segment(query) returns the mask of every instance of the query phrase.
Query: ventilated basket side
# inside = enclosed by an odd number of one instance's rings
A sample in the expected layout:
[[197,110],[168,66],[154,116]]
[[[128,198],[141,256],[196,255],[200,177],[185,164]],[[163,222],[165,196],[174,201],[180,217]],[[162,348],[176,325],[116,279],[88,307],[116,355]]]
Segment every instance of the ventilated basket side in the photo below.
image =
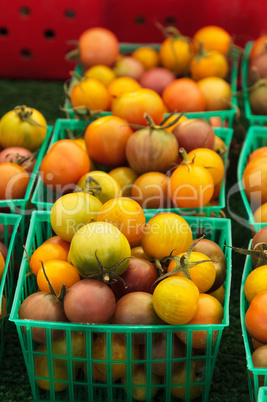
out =
[[1,361],[5,340],[5,334],[8,322],[8,316],[10,312],[13,300],[13,296],[15,288],[15,271],[18,270],[20,263],[20,244],[18,235],[21,230],[20,224],[21,220],[20,216],[12,214],[0,214],[0,221],[1,229],[0,242],[4,244],[8,249],[3,275],[0,282],[0,353],[0,361]]

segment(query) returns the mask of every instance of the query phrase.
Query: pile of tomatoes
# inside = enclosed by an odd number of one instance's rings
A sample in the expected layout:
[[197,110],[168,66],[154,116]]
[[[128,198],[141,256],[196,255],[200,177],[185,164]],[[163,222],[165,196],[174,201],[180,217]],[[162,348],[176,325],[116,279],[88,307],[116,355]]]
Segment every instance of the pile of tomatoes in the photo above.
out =
[[[163,359],[167,357],[167,334],[163,329],[175,325],[190,325],[221,324],[224,316],[224,284],[226,277],[226,260],[222,250],[214,241],[203,238],[194,241],[190,226],[185,219],[177,214],[166,212],[153,215],[147,220],[141,207],[133,200],[125,196],[113,199],[95,209],[95,204],[91,204],[90,194],[78,192],[62,196],[54,205],[51,211],[51,225],[55,235],[39,246],[28,258],[31,275],[36,276],[38,291],[25,298],[19,309],[19,319],[53,322],[69,322],[83,324],[108,324],[115,325],[122,325],[120,333],[111,333],[111,345],[107,343],[106,334],[95,334],[89,352],[85,332],[73,331],[71,342],[74,351],[72,364],[74,378],[82,372],[86,376],[87,356],[92,356],[92,377],[94,381],[108,382],[107,347],[112,351],[111,374],[112,381],[127,382],[127,358],[131,359],[134,385],[146,385],[146,370],[141,360],[145,359],[145,350],[149,345],[146,330],[132,334],[132,346],[129,353],[124,330],[128,326],[161,326],[162,333],[153,334],[152,359]],[[42,389],[51,389],[48,379],[47,334],[45,327],[35,327],[32,323],[31,336],[38,344],[35,357],[35,376],[43,378],[35,380]],[[172,353],[176,360],[172,368],[172,383],[184,384],[186,376],[186,357],[187,328],[172,333]],[[208,343],[216,343],[217,332],[193,329],[190,341],[194,356],[205,354]],[[54,373],[55,390],[59,391],[68,388],[68,369],[66,359],[54,358],[57,369]],[[63,357],[67,354],[65,330],[51,327],[52,352]],[[152,366],[152,384],[160,385],[166,376],[166,365],[155,362]],[[193,360],[191,367],[192,382],[196,381],[197,373],[204,371],[205,358]],[[172,395],[184,399],[186,387],[172,386]],[[133,397],[143,401],[146,397],[146,389],[133,388]],[[200,396],[203,390],[203,386],[191,386],[191,395]],[[76,208],[69,208],[68,196],[77,196]],[[88,216],[88,223],[83,224],[80,217]],[[155,387],[152,392],[156,393],[161,387]]]
[[64,139],[56,141],[51,147],[45,156],[40,167],[40,176],[43,183],[50,191],[54,192],[56,198],[72,191],[88,192],[98,198],[102,203],[116,197],[123,196],[131,197],[144,209],[199,208],[206,206],[217,204],[225,174],[224,154],[227,148],[223,140],[215,134],[214,128],[204,119],[189,119],[178,114],[169,116],[161,125],[156,125],[147,114],[148,125],[134,130],[127,121],[113,115],[99,117],[88,125],[83,135],[75,139]]
[[86,109],[92,112],[97,111],[111,111],[113,115],[129,120],[126,115],[131,116],[138,107],[146,106],[150,115],[155,108],[162,113],[181,112],[199,112],[230,109],[231,105],[231,85],[228,78],[231,65],[231,55],[232,43],[230,35],[220,27],[208,26],[197,31],[192,38],[185,37],[173,27],[162,28],[163,40],[158,46],[146,45],[141,45],[121,55],[118,40],[112,32],[104,28],[91,28],[87,30],[80,36],[78,45],[79,57],[82,67],[82,75],[73,74],[67,94],[68,99],[76,112]]

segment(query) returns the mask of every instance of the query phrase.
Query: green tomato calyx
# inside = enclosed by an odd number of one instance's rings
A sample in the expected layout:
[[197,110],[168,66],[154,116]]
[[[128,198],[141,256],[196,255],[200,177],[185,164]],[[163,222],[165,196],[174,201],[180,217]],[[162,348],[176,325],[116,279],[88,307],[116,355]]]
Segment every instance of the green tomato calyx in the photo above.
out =
[[132,258],[130,255],[130,257],[126,257],[121,260],[118,262],[113,266],[109,268],[105,268],[104,266],[99,259],[97,255],[97,250],[95,250],[95,257],[97,261],[99,271],[96,273],[87,276],[84,278],[91,278],[98,279],[104,282],[105,283],[109,283],[118,281],[122,282],[125,288],[127,288],[125,281],[118,275],[115,272],[120,265],[126,260]]

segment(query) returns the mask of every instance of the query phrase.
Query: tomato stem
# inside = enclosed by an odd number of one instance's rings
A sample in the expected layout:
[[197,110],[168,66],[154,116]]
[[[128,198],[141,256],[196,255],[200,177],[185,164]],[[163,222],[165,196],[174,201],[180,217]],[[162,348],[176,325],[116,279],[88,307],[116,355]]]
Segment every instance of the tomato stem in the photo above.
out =
[[33,110],[30,108],[24,105],[20,106],[16,106],[14,109],[14,110],[17,115],[22,121],[26,121],[30,124],[36,125],[38,127],[46,128],[46,127],[38,123],[30,117],[32,116]]
[[176,118],[172,121],[169,123],[165,125],[165,124],[169,119],[171,117],[177,113],[175,112],[171,113],[171,114],[166,116],[160,124],[159,126],[163,129],[165,129],[169,128],[174,125],[177,124],[180,119],[184,114],[184,112],[182,112],[179,114],[178,114],[177,118]]
[[179,152],[183,159],[183,162],[186,164],[191,164],[192,162],[188,156],[187,152],[186,151],[182,146],[179,150]]
[[119,281],[123,283],[124,287],[127,288],[125,281],[118,275],[114,272],[125,260],[133,258],[130,256],[131,257],[126,257],[121,260],[113,266],[108,268],[105,268],[99,259],[98,255],[97,257],[97,251],[99,250],[95,250],[95,257],[97,261],[99,271],[96,273],[86,276],[86,278],[96,278],[103,281],[105,283],[111,283],[111,280],[115,281]]
[[[252,250],[235,247],[230,246],[226,246],[239,253],[241,253],[239,254],[254,256],[258,257],[257,267],[267,264],[267,243],[264,242],[260,242],[256,244]],[[260,249],[255,249],[258,247],[260,247]]]

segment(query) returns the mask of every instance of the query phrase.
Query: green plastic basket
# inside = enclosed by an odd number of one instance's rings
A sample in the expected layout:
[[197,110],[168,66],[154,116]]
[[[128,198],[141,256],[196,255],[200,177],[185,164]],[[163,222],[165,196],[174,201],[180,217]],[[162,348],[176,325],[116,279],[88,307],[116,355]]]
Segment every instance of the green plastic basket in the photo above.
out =
[[259,388],[259,390],[257,402],[267,402],[267,386],[265,387],[263,386]]
[[[39,175],[32,198],[32,202],[38,210],[51,210],[53,203],[63,194],[58,194],[52,189],[45,186]],[[56,121],[54,133],[50,144],[50,148],[56,141],[67,138],[66,130],[71,130],[74,134],[79,135],[89,123],[84,120],[64,119],[57,119]],[[200,214],[204,214],[207,216],[214,216],[218,217],[222,209],[225,208],[225,199],[226,175],[225,173],[218,201],[218,205],[207,206],[202,208],[185,208],[181,209],[173,208],[168,208],[169,211],[180,213],[184,215]],[[215,134],[223,140],[227,146],[227,150],[224,155],[224,160],[225,172],[226,174],[227,167],[228,151],[233,135],[233,128],[214,128]],[[98,166],[97,170],[104,170],[102,166]],[[155,213],[159,210],[150,210]]]
[[[4,318],[0,318],[0,362],[2,357],[5,340],[5,333],[7,329],[8,319],[6,318],[10,312],[12,304],[15,287],[15,267],[19,268],[23,249],[20,250],[20,245],[18,241],[18,234],[21,229],[19,226],[22,218],[18,215],[10,214],[0,214],[0,219],[1,229],[0,242],[4,243],[7,248],[8,246],[8,251],[5,263],[5,266],[2,278],[0,281],[0,307],[4,314],[0,313]],[[5,309],[3,309],[3,296],[5,297],[6,303]]]
[[[267,386],[267,368],[255,368],[252,361],[252,354],[253,350],[252,343],[252,338],[248,333],[246,329],[245,322],[245,315],[248,308],[249,304],[246,299],[245,294],[244,288],[246,279],[252,270],[251,256],[247,256],[245,262],[244,270],[242,277],[240,295],[240,313],[242,333],[244,342],[247,364],[249,393],[251,402],[259,401],[258,396],[260,390],[258,376],[260,375],[264,376],[264,386]],[[251,247],[252,239],[249,244],[249,250]],[[266,390],[263,395],[267,396]],[[266,399],[261,399],[264,401]],[[251,372],[252,378],[250,375]]]
[[[248,131],[241,150],[238,162],[237,173],[238,183],[241,195],[248,217],[248,222],[243,219],[242,222],[245,226],[249,225],[252,230],[256,232],[264,226],[266,226],[266,223],[256,223],[254,219],[253,213],[253,209],[250,204],[246,195],[243,187],[242,180],[243,173],[245,169],[249,155],[255,150],[259,148],[267,145],[267,128],[255,126],[251,126]],[[254,211],[260,205],[258,205],[254,207]]]
[[[221,121],[222,128],[226,122],[228,127],[232,127],[238,106],[238,102],[236,94],[237,88],[238,69],[239,59],[239,53],[234,52],[232,59],[231,58],[232,63],[230,71],[226,80],[230,83],[231,87],[232,94],[232,106],[227,110],[212,111],[200,112],[188,113],[187,116],[191,118],[204,118],[208,120],[212,117],[220,117]],[[120,43],[120,50],[121,54],[130,54],[137,49],[144,45],[142,44]],[[78,118],[75,114],[70,108],[70,103],[67,99],[65,102],[65,107],[68,111],[69,118]],[[75,71],[78,75],[82,75],[85,71],[80,63],[78,64]],[[146,44],[146,46],[149,46],[157,50],[160,48],[160,44]],[[72,82],[69,84],[72,85]],[[101,116],[103,113],[100,113]]]
[[257,115],[253,114],[250,105],[249,97],[248,92],[245,91],[248,89],[248,75],[249,57],[250,51],[253,44],[253,42],[248,42],[245,48],[245,52],[243,58],[242,57],[241,70],[242,90],[244,91],[243,94],[244,104],[245,116],[249,122],[250,125],[257,125],[262,126],[266,124],[267,124],[267,114],[266,116],[262,115]]
[[13,214],[18,214],[22,216],[20,227],[21,228],[19,234],[18,234],[21,247],[23,246],[25,238],[27,227],[32,210],[31,199],[37,179],[39,172],[39,168],[41,164],[43,158],[45,154],[52,136],[53,128],[52,126],[48,126],[46,136],[44,141],[39,150],[34,168],[31,174],[29,183],[26,190],[25,195],[23,199],[0,200],[0,209],[7,209]]
[[[187,325],[182,326],[162,325],[157,326],[147,325],[142,326],[134,325],[89,325],[69,323],[58,323],[24,320],[19,319],[18,312],[22,301],[30,294],[37,291],[36,280],[33,276],[26,278],[29,268],[26,253],[23,257],[10,318],[16,325],[32,390],[34,401],[94,401],[132,401],[131,395],[124,392],[125,387],[129,393],[133,387],[131,380],[132,364],[137,363],[146,365],[146,400],[159,400],[167,402],[177,400],[171,396],[171,385],[172,363],[179,361],[186,363],[186,378],[185,382],[186,390],[185,400],[190,401],[190,386],[194,384],[203,387],[201,401],[207,401],[223,329],[229,325],[229,307],[231,276],[231,247],[225,247],[225,254],[227,262],[227,276],[224,284],[225,288],[224,317],[222,324],[197,326],[198,330],[207,330],[207,348],[203,351],[196,353],[192,348],[192,334],[196,327]],[[66,332],[67,354],[65,358],[68,369],[68,379],[64,382],[69,385],[66,391],[56,392],[54,387],[52,358],[54,357],[51,347],[51,329],[62,329]],[[227,219],[219,219],[192,217],[186,217],[195,238],[199,231],[205,232],[207,238],[217,242],[222,249],[224,245],[231,246],[231,222]],[[34,367],[34,359],[38,352],[36,352],[37,343],[32,340],[31,331],[32,327],[46,328],[47,352],[50,390],[46,391],[40,389],[36,383]],[[50,223],[50,213],[46,211],[34,211],[32,215],[26,245],[26,251],[30,254],[48,238],[53,234]],[[127,349],[127,358],[119,363],[126,363],[127,375],[127,385],[112,381],[111,374],[111,339],[113,334],[123,334]],[[92,364],[97,361],[92,358],[91,349],[93,339],[96,334],[105,334],[107,341],[107,359],[98,361],[107,364],[107,383],[100,382],[92,379]],[[72,374],[71,334],[76,331],[84,333],[86,345],[86,356],[74,359],[83,363],[87,373],[86,377],[82,371],[76,380]],[[187,331],[187,339],[186,356],[178,359],[172,358],[172,335],[179,330]],[[167,338],[167,352],[166,359],[152,360],[152,342],[159,333],[165,333]],[[145,356],[139,360],[135,360],[131,353],[133,336],[142,333],[145,337]],[[151,381],[151,365],[156,362],[166,363],[166,374],[164,383],[153,385]],[[190,382],[190,369],[193,361],[205,362],[205,370],[198,382]],[[160,388],[159,393],[152,399],[152,394],[156,388]],[[215,330],[218,335],[214,342],[211,341]],[[146,214],[146,220],[150,219],[154,214]],[[22,331],[24,326],[26,329],[26,333]]]

